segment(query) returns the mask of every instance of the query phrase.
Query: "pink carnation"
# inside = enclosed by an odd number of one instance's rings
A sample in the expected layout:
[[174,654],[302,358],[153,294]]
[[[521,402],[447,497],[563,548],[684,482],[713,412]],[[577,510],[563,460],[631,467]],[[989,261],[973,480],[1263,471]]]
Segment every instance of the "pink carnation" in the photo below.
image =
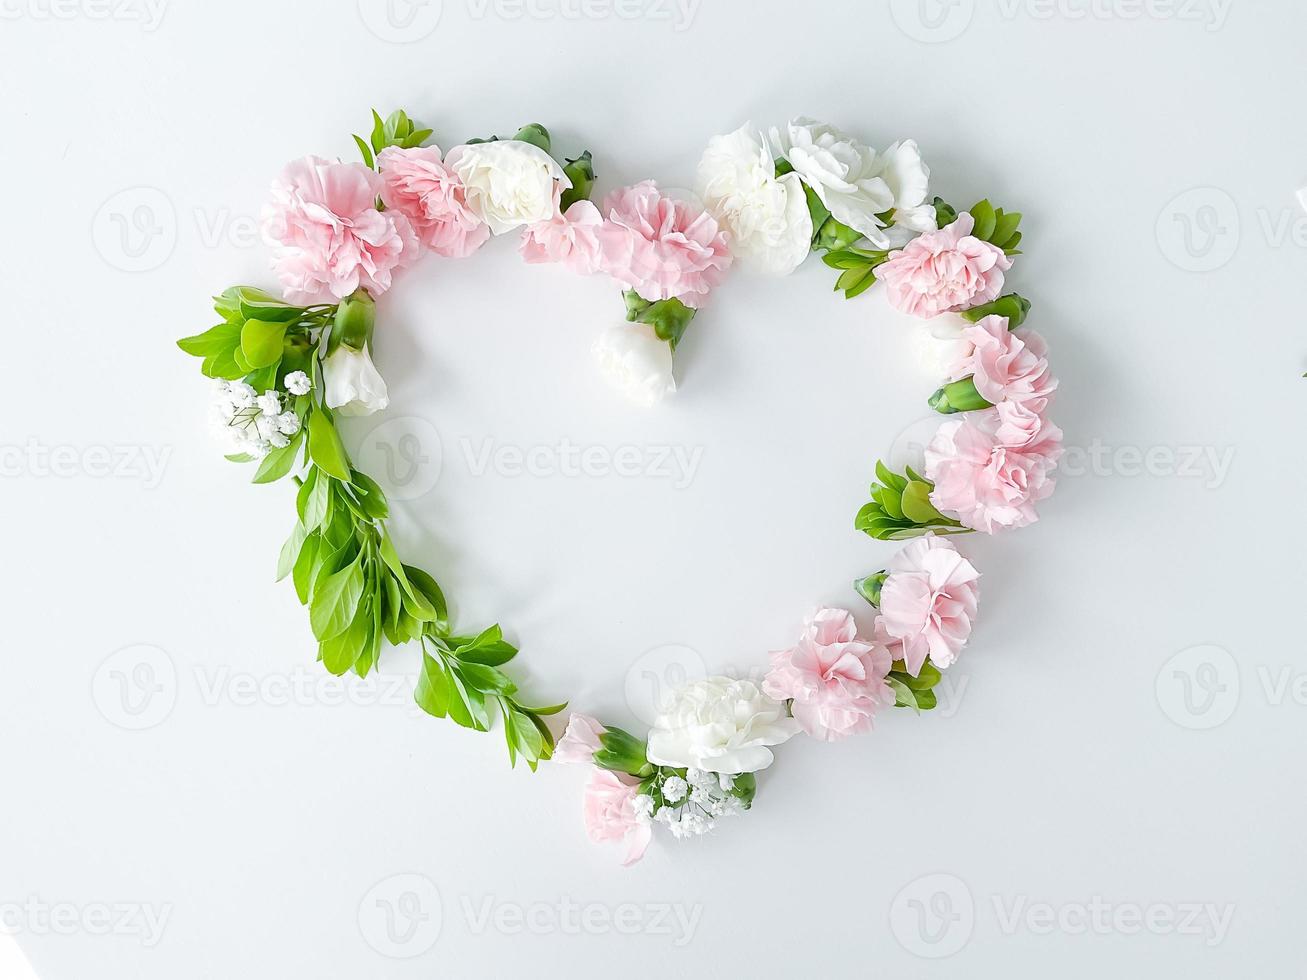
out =
[[1022,402],[1037,413],[1042,411],[1059,383],[1051,374],[1046,357],[1047,349],[1043,338],[1033,330],[1009,331],[1007,318],[990,315],[963,330],[960,356],[950,372],[954,381],[971,375],[978,393],[994,405],[1004,401]]
[[994,408],[965,414],[942,425],[925,452],[927,477],[936,483],[930,499],[941,511],[954,513],[964,525],[991,534],[997,529],[1027,526],[1039,519],[1034,504],[1052,494],[1055,482],[1051,474],[1062,453],[1062,431],[1028,406],[1016,402],[1003,402]]
[[376,158],[384,184],[381,194],[387,208],[400,212],[409,219],[422,243],[433,252],[448,258],[464,258],[479,249],[490,237],[490,229],[466,206],[465,189],[459,176],[444,164],[438,146],[412,148],[386,147]]
[[393,271],[416,258],[419,243],[408,219],[401,214],[379,211],[375,205],[384,185],[380,176],[361,164],[331,162],[313,155],[289,163],[272,188],[272,199],[264,214],[265,231],[275,242],[274,267],[289,302],[301,304],[328,303],[343,299],[362,287],[375,297],[390,287]]
[[592,764],[594,755],[601,747],[599,737],[606,732],[606,728],[593,718],[579,713],[573,713],[570,718],[563,736],[559,739],[552,755],[553,761],[565,764]]
[[930,318],[943,313],[960,311],[988,303],[1000,295],[1004,281],[1003,273],[1011,268],[1012,262],[999,247],[971,236],[975,220],[965,211],[951,224],[942,229],[920,235],[902,249],[891,252],[887,261],[878,267],[877,276],[887,287],[890,302],[900,311],[922,318]]
[[901,656],[909,673],[917,677],[928,657],[937,668],[946,668],[953,663],[968,640],[977,611],[979,574],[972,564],[960,555],[950,542],[934,535],[927,535],[910,543],[892,559],[880,596],[881,615],[876,625],[888,636],[901,644]]
[[677,298],[690,308],[698,308],[712,288],[721,283],[732,260],[726,236],[714,218],[698,207],[663,196],[651,180],[611,193],[602,205],[608,219],[600,230],[601,269],[649,302]]
[[591,840],[597,843],[616,841],[625,843],[627,849],[622,864],[629,865],[641,859],[651,840],[652,832],[650,823],[639,818],[635,810],[634,801],[639,792],[638,783],[628,783],[611,771],[596,768],[585,791],[583,813],[588,834]]
[[895,695],[885,680],[892,666],[892,657],[883,645],[859,640],[853,616],[845,610],[822,608],[809,619],[795,648],[771,654],[771,667],[762,684],[763,692],[777,700],[793,699],[792,715],[809,735],[828,741],[870,732],[875,711],[895,703]]
[[551,220],[530,225],[523,230],[520,249],[525,261],[531,264],[544,263],[560,263],[575,272],[589,274],[598,271],[600,264],[600,247],[599,234],[604,222],[599,210],[589,201],[581,200],[573,203],[565,213],[557,211]]

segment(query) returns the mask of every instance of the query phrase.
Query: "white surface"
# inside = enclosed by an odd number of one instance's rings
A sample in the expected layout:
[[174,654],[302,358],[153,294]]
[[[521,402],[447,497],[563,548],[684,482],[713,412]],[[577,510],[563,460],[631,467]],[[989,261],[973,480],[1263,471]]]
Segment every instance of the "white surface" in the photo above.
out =
[[[1287,976],[1296,970],[1303,913],[1302,662],[1302,292],[1307,134],[1301,123],[1307,9],[1297,3],[959,2],[870,4],[703,1],[684,26],[659,3],[595,4],[448,1],[430,34],[407,44],[385,42],[381,5],[168,2],[157,24],[101,15],[147,7],[11,0],[0,28],[3,126],[6,529],[0,904],[40,978],[608,976]],[[756,811],[705,842],[658,841],[643,864],[626,872],[581,832],[579,770],[508,771],[501,741],[418,716],[403,691],[371,689],[340,705],[315,668],[306,616],[270,575],[293,510],[287,488],[252,488],[207,438],[205,382],[172,340],[210,324],[207,296],[233,282],[273,283],[250,226],[280,165],[305,152],[348,156],[373,107],[406,106],[447,144],[540,119],[565,153],[593,148],[603,190],[647,176],[685,187],[705,139],[748,118],[763,126],[803,112],[828,118],[880,145],[907,134],[920,140],[940,192],[962,206],[983,195],[1026,214],[1027,249],[1010,282],[1030,297],[1064,385],[1055,413],[1080,455],[1104,446],[1097,471],[1067,477],[1037,528],[964,546],[985,572],[981,627],[935,717],[890,716],[875,736],[830,746],[795,740],[765,777]],[[379,359],[393,386],[392,429],[354,425],[348,440],[377,473],[381,440],[434,457],[396,505],[404,550],[437,573],[469,629],[499,619],[524,650],[518,672],[532,692],[637,728],[652,677],[762,665],[818,601],[857,604],[848,582],[881,566],[892,549],[851,532],[875,460],[926,414],[909,327],[875,295],[845,305],[816,261],[785,282],[733,278],[694,326],[681,354],[683,392],[649,415],[618,404],[590,370],[589,341],[622,307],[605,283],[523,265],[501,240],[462,265],[427,261],[383,301]],[[512,474],[511,453],[566,441],[654,466],[661,446],[698,458],[693,479]],[[1168,927],[1188,902],[1234,907],[1222,938]],[[166,456],[158,481],[140,467],[105,478],[98,446]],[[148,205],[161,231],[135,259],[121,249],[118,223]],[[1166,462],[1188,446],[1231,463],[1223,475]],[[925,943],[912,901],[953,916]],[[386,908],[420,913],[414,931],[386,937]],[[389,652],[385,676],[403,678],[414,654]],[[53,472],[26,450],[62,450]],[[476,475],[484,447],[510,454]]]

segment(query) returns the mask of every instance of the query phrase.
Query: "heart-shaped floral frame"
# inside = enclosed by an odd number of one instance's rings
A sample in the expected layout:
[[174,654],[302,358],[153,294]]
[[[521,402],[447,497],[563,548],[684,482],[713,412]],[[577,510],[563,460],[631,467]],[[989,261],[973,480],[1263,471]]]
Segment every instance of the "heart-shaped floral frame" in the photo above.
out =
[[[1052,492],[1062,433],[1045,418],[1055,387],[1041,337],[1023,326],[1031,304],[1003,287],[1022,236],[1019,215],[981,201],[962,213],[929,192],[929,172],[914,141],[899,141],[880,154],[831,126],[801,118],[765,136],[746,127],[711,140],[700,162],[696,201],[673,199],[649,181],[615,191],[598,207],[590,201],[596,179],[590,152],[558,162],[545,127],[529,124],[509,139],[473,139],[444,153],[400,110],[355,138],[362,164],[307,157],[289,164],[275,184],[264,222],[283,296],[241,285],[215,298],[220,324],[178,343],[217,384],[212,412],[235,461],[257,463],[254,483],[294,478],[297,522],[281,551],[277,579],[292,578],[329,672],[365,676],[377,666],[383,645],[419,642],[424,652],[415,698],[427,713],[485,732],[500,718],[512,764],[553,759],[592,767],[583,813],[592,840],[624,842],[626,864],[642,856],[657,823],[680,837],[706,832],[721,818],[748,810],[775,746],[800,733],[828,741],[868,732],[882,708],[933,709],[936,685],[967,642],[976,616],[979,574],[949,538],[1022,526],[1037,520],[1036,504]],[[387,387],[371,360],[378,296],[424,252],[460,259],[507,232],[520,234],[523,258],[610,277],[622,288],[627,322],[604,333],[593,348],[600,368],[631,398],[650,405],[674,391],[673,353],[698,310],[736,262],[773,275],[789,274],[815,250],[839,274],[835,289],[854,299],[880,281],[894,307],[932,322],[942,381],[928,403],[945,418],[918,467],[895,472],[881,462],[854,528],[878,539],[911,540],[886,568],[853,584],[878,611],[871,637],[861,637],[849,611],[825,608],[814,611],[793,647],[773,653],[762,683],[717,676],[686,684],[663,703],[647,740],[575,713],[558,741],[545,720],[567,705],[532,706],[502,668],[518,654],[497,625],[472,634],[453,630],[444,593],[429,573],[403,562],[386,526],[390,508],[380,486],[353,466],[335,425],[337,415],[370,414],[388,407]]]

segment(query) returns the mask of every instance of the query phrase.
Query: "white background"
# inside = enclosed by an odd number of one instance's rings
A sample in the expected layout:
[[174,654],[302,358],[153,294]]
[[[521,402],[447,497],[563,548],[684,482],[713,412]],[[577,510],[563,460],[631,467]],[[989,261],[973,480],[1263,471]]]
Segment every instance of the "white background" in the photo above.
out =
[[[412,9],[376,2],[2,0],[3,229],[4,676],[0,686],[0,902],[6,926],[41,978],[606,976],[1291,976],[1298,967],[1303,913],[1302,652],[1302,291],[1307,222],[1293,195],[1307,177],[1302,105],[1307,8],[1290,0],[965,0],[880,3],[705,0],[688,10],[658,0],[443,1]],[[207,436],[207,384],[172,341],[211,325],[208,296],[235,282],[274,285],[253,222],[282,163],[306,152],[349,157],[371,109],[405,106],[445,145],[541,120],[563,154],[594,150],[602,191],[648,176],[685,188],[705,140],[750,118],[761,127],[804,113],[830,119],[878,146],[913,135],[934,169],[934,189],[962,207],[983,196],[1026,214],[1026,247],[1009,281],[1030,298],[1064,386],[1055,410],[1072,450],[1060,490],[1031,530],[962,544],[984,573],[981,626],[932,716],[890,713],[874,736],[828,746],[796,738],[764,776],[755,812],[687,845],[661,838],[634,869],[584,838],[579,769],[508,770],[502,741],[420,716],[403,689],[414,652],[388,651],[382,688],[322,684],[305,613],[271,575],[293,508],[289,486],[253,488]],[[819,602],[859,606],[848,583],[883,566],[894,549],[851,531],[877,456],[920,442],[932,379],[918,367],[914,324],[892,313],[877,292],[845,304],[816,260],[781,282],[734,276],[695,323],[679,357],[682,392],[655,413],[628,408],[596,378],[587,348],[622,307],[611,285],[521,263],[508,239],[459,265],[428,259],[383,299],[377,346],[398,422],[354,424],[346,440],[375,476],[395,452],[392,490],[402,548],[443,582],[465,630],[499,621],[523,650],[516,672],[531,693],[642,731],[654,687],[695,672],[757,669]],[[558,470],[563,439],[601,462],[580,476]],[[658,462],[664,446],[697,462],[682,480]],[[602,473],[623,446],[641,475]],[[140,908],[165,917],[160,935],[141,927]],[[514,451],[535,451],[529,473],[512,468]]]

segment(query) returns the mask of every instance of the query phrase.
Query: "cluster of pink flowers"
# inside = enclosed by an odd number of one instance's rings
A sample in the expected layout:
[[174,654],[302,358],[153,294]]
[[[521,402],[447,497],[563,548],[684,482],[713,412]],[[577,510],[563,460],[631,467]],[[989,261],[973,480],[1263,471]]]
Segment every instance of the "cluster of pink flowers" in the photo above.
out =
[[995,407],[945,422],[926,450],[926,476],[936,483],[930,499],[939,510],[955,514],[964,525],[986,533],[1029,525],[1038,519],[1036,504],[1051,494],[1056,486],[1052,474],[1063,451],[1061,431],[1046,418],[1046,409],[1058,383],[1049,370],[1044,340],[1032,330],[1009,330],[1006,317],[988,316],[963,331],[963,348],[950,373],[955,380],[971,377],[978,393]]
[[721,284],[733,260],[725,232],[711,215],[698,206],[664,196],[650,180],[610,193],[600,209],[588,201],[577,202],[551,220],[524,229],[521,250],[528,263],[558,262],[580,273],[602,272],[649,302],[677,298],[690,308],[700,307],[712,289]]
[[875,713],[896,703],[895,693],[886,680],[896,660],[916,678],[928,659],[942,670],[954,663],[970,636],[978,607],[977,571],[950,542],[930,534],[911,542],[893,559],[882,586],[880,613],[873,626],[873,639],[859,638],[852,614],[843,609],[821,608],[809,619],[796,646],[771,654],[771,665],[761,687],[772,698],[791,701],[791,713],[807,734],[828,742],[871,731]]
[[591,778],[584,795],[583,816],[588,835],[594,843],[619,842],[627,847],[622,864],[629,865],[641,860],[652,838],[651,822],[641,818],[636,809],[636,798],[639,794],[639,780],[622,773],[616,773],[593,765],[594,754],[601,748],[599,738],[607,729],[591,716],[572,713],[565,731],[554,749],[552,760],[563,764],[592,766]]
[[437,146],[413,148],[386,147],[378,156],[377,163],[384,183],[381,196],[388,209],[399,212],[411,222],[423,246],[439,255],[451,258],[465,258],[481,247],[491,236],[490,228],[476,216],[467,204],[465,188],[456,173],[442,162],[442,154]]
[[922,318],[930,318],[944,313],[961,311],[990,302],[1000,295],[1004,281],[1004,273],[1011,268],[1012,260],[997,246],[972,236],[975,220],[965,211],[951,224],[939,230],[921,234],[903,248],[890,252],[888,260],[877,268],[877,277],[885,284],[890,303],[902,312]]
[[339,301],[363,287],[375,296],[391,287],[393,272],[415,260],[419,249],[418,237],[409,219],[401,213],[377,210],[376,204],[385,187],[381,176],[361,164],[331,162],[313,155],[291,162],[273,186],[271,201],[264,213],[264,229],[274,244],[273,266],[289,301],[303,305]]
[[1052,493],[1056,483],[1051,474],[1063,452],[1061,431],[1040,413],[1019,402],[1005,401],[991,409],[967,413],[943,424],[926,450],[926,476],[936,484],[930,499],[939,510],[956,514],[964,525],[986,533],[1029,525],[1038,519],[1035,504]]
[[771,654],[771,667],[761,686],[766,695],[781,701],[792,700],[792,714],[808,735],[829,741],[872,731],[873,716],[880,708],[893,706],[896,697],[886,680],[894,660],[885,644],[859,639],[852,614],[845,610],[822,607],[808,621],[796,646]]
[[1049,368],[1046,343],[1039,334],[1030,329],[1010,330],[1006,317],[990,315],[963,330],[957,358],[948,370],[953,381],[972,376],[979,395],[994,404],[1007,401],[1023,403],[1033,410],[1042,412],[1058,385]]

